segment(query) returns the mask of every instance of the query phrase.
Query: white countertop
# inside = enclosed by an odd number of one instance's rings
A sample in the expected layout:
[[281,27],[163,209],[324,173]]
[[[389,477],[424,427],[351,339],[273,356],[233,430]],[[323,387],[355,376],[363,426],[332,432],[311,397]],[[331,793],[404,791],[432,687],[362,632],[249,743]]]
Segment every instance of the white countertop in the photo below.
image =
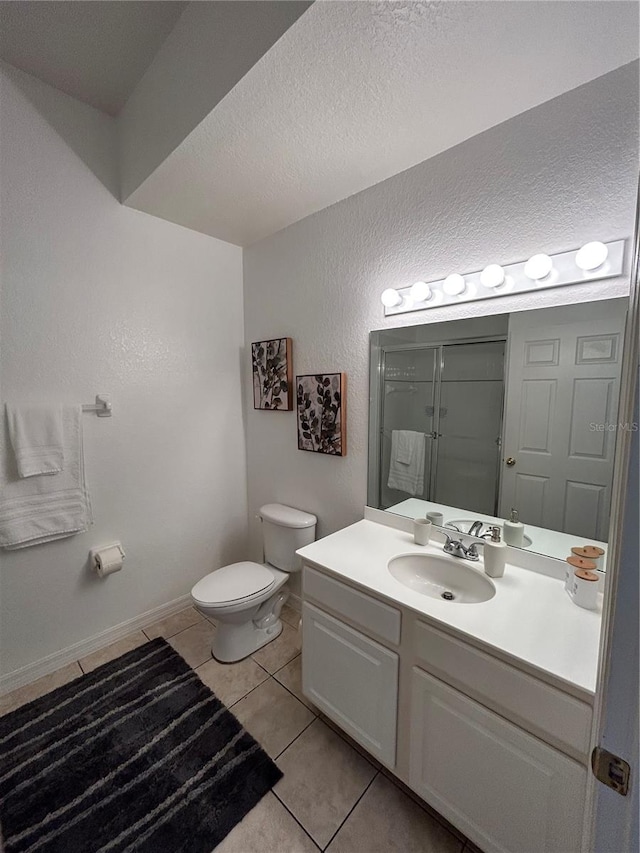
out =
[[[367,589],[377,595],[415,611],[435,626],[458,634],[486,651],[492,651],[553,684],[591,702],[595,691],[601,621],[601,599],[598,611],[586,610],[574,604],[565,591],[563,581],[508,564],[503,578],[492,579],[496,589],[495,597],[483,603],[456,603],[434,598],[409,589],[393,577],[386,567],[390,559],[401,554],[417,553],[444,556],[441,543],[436,541],[424,546],[415,545],[411,534],[371,521],[363,520],[302,548],[297,552],[305,561]],[[466,561],[465,565],[483,572],[483,562],[474,563]]]

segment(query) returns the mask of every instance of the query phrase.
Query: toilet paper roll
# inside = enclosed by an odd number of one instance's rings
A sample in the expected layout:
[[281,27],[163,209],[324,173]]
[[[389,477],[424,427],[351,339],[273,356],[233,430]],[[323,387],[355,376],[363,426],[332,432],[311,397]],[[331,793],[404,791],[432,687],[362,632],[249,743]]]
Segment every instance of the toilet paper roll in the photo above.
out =
[[103,577],[110,574],[121,570],[122,568],[125,555],[120,543],[114,543],[114,544],[90,551],[94,567],[99,577]]

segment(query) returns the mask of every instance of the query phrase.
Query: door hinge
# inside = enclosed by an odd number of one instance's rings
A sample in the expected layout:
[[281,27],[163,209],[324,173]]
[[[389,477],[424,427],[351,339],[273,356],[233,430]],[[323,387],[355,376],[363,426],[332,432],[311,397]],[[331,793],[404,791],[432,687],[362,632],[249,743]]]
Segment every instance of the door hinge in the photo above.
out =
[[629,764],[618,756],[599,746],[594,748],[591,757],[591,761],[592,771],[595,777],[602,783],[610,787],[625,797],[628,792],[631,769]]

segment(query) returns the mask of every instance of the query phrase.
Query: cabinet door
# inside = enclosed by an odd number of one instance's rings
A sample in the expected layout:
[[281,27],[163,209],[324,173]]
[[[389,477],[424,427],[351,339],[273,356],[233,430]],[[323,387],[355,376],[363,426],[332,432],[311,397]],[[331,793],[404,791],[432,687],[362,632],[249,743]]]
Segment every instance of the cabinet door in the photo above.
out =
[[384,764],[390,767],[395,766],[397,701],[398,695],[398,655],[315,607],[305,602],[303,606],[303,635],[302,656],[303,692],[315,705]]
[[410,786],[487,853],[576,853],[580,850],[586,783],[586,768],[421,670],[413,668],[412,679]]

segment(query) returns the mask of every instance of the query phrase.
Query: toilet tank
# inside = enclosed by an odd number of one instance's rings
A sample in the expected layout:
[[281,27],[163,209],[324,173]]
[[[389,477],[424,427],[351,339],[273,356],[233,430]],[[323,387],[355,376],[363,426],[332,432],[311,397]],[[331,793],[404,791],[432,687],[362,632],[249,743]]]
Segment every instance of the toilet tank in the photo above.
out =
[[294,572],[300,570],[300,561],[296,554],[296,550],[314,541],[317,519],[315,515],[288,506],[273,503],[265,505],[260,508],[259,514],[262,519],[262,526],[264,553],[265,562],[285,572]]

